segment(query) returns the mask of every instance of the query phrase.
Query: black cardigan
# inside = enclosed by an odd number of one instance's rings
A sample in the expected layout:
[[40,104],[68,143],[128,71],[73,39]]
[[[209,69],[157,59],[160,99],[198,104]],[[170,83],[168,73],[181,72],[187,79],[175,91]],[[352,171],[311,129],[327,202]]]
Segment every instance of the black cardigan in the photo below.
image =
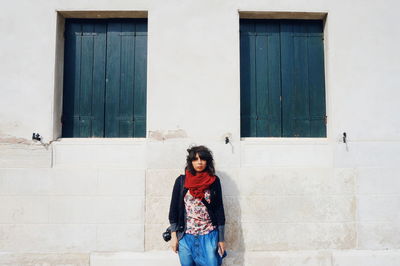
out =
[[[189,189],[183,187],[185,175],[180,175],[176,180],[173,189],[170,206],[169,213],[169,221],[171,225],[170,228],[172,232],[177,232],[178,240],[182,238],[186,229],[186,212],[184,204],[184,197]],[[222,192],[221,187],[220,180],[217,176],[216,179],[209,187],[210,191],[210,205],[204,198],[202,202],[206,207],[213,225],[217,226],[219,233],[219,240],[220,242],[224,241],[224,233],[225,217],[222,196]]]

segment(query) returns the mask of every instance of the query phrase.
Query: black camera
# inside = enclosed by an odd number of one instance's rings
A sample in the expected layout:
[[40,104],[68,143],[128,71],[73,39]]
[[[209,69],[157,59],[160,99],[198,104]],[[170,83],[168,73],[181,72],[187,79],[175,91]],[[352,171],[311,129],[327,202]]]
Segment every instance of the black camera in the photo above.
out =
[[165,241],[167,242],[171,240],[171,231],[169,226],[163,234],[162,232],[162,236],[164,240]]

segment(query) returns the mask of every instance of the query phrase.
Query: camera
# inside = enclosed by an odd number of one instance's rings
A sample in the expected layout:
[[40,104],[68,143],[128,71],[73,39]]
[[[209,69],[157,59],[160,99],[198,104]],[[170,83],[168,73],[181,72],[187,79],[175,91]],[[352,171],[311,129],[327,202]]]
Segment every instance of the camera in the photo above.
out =
[[171,231],[169,227],[168,227],[164,233],[162,233],[162,238],[163,236],[164,241],[168,242],[171,238]]

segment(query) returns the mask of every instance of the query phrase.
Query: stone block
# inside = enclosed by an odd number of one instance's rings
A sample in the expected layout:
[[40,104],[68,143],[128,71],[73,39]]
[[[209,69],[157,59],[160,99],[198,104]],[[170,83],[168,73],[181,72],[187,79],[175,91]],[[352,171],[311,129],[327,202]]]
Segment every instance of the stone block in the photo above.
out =
[[72,252],[85,253],[92,251],[96,249],[96,224],[0,224],[0,249],[2,252],[39,253],[45,252],[46,253],[68,253]]
[[60,195],[93,195],[96,193],[96,189],[98,181],[98,169],[89,167],[85,168],[64,168],[58,167],[53,169],[51,183],[51,194]]
[[[241,153],[240,148],[241,150],[241,142],[239,138],[237,139],[230,133],[226,133],[220,135],[216,141],[208,141],[210,140],[205,141],[208,147],[212,150],[214,157],[214,162],[217,172],[219,168],[220,169],[225,169],[236,168],[240,165]],[[225,136],[229,136],[230,140],[230,144],[225,144]],[[224,123],[221,123],[221,127],[225,127]]]
[[[244,258],[243,264],[240,265],[258,266],[260,265],[277,266],[331,266],[331,252],[327,251],[300,251],[298,252],[246,252]],[[236,264],[229,264],[232,265],[238,265]]]
[[148,169],[146,172],[146,197],[154,196],[158,196],[171,197],[174,184],[176,179],[179,175],[184,174],[183,169]]
[[[258,222],[256,223],[267,222],[277,223],[284,222],[301,223],[310,222],[351,222],[355,221],[355,199],[351,196],[264,196],[250,196],[246,197],[240,197],[238,200],[240,204],[240,220],[243,222]],[[227,212],[230,213],[230,208],[239,208],[234,204],[227,205]],[[239,215],[238,210],[236,215]]]
[[49,200],[48,196],[0,196],[0,223],[7,223],[11,224],[16,223],[47,223],[49,218]]
[[169,225],[169,223],[158,224],[154,224],[149,223],[145,224],[145,250],[147,251],[162,250],[167,250],[171,247],[169,247],[169,242],[165,242],[162,237],[162,233],[165,232],[166,229]]
[[58,143],[54,143],[54,165],[57,167],[100,167],[123,168],[145,169],[145,164],[146,144],[144,140],[118,139],[111,140],[101,139],[77,139],[64,139]]
[[357,198],[357,203],[358,219],[361,223],[366,222],[383,222],[400,223],[400,195],[359,195]]
[[[325,251],[319,251],[286,252],[237,252],[228,250],[228,255],[224,260],[223,266],[240,265],[260,266],[258,265],[279,266],[331,266],[331,252]],[[110,266],[141,265],[145,266],[166,265],[179,265],[179,260],[178,255],[170,251],[148,251],[143,253],[127,252],[113,253],[109,254],[95,253],[91,254],[91,266]]]
[[[162,139],[156,140],[150,136],[149,140],[146,147],[146,161],[148,169],[181,169],[183,170],[186,164],[186,150],[189,146],[191,140],[183,138],[171,139]],[[156,131],[149,131],[152,136],[157,135]]]
[[356,231],[354,223],[242,223],[244,242],[247,251],[275,251],[298,250],[327,249],[346,249],[355,248],[356,244]]
[[228,196],[224,196],[223,199],[224,209],[226,221],[226,223],[238,223],[242,220],[243,216],[242,209],[243,205],[243,201],[241,204],[241,201],[239,197]]
[[147,197],[146,200],[146,210],[145,214],[146,218],[146,223],[156,224],[167,223],[168,223],[168,219],[170,202],[170,197]]
[[104,169],[100,168],[99,171],[97,189],[96,193],[99,195],[136,195],[143,196],[145,192],[145,170],[123,169]]
[[179,256],[171,251],[150,251],[148,252],[132,252],[106,253],[92,253],[90,257],[90,266],[130,266],[134,265],[147,266],[154,266],[158,265],[169,266],[174,266],[179,265]]
[[144,197],[140,196],[114,196],[112,197],[97,197],[96,213],[97,221],[99,223],[131,223],[144,224]]
[[344,144],[337,144],[333,147],[334,151],[333,156],[334,166],[339,168],[346,167],[353,167],[362,168],[367,167],[390,168],[394,168],[399,166],[396,162],[400,161],[400,142],[390,141],[366,141],[352,142],[351,139],[348,143],[348,152],[345,148]]
[[97,234],[96,251],[105,252],[137,251],[135,252],[144,251],[144,224],[97,224]]
[[262,168],[243,168],[235,170],[231,170],[227,171],[223,169],[219,172],[223,173],[221,178],[224,195],[237,196],[247,196],[288,195],[321,195],[354,194],[354,182],[356,175],[355,170],[350,168],[344,169],[322,168]]
[[137,223],[142,224],[144,221],[144,198],[140,196],[76,196],[53,196],[50,202],[50,222],[53,223]]
[[363,167],[358,169],[357,186],[357,194],[399,194],[400,188],[400,179],[398,178],[400,170],[400,168],[393,167],[389,168],[377,167]]
[[99,222],[97,219],[96,211],[96,207],[98,203],[97,198],[92,196],[51,196],[49,204],[49,222],[57,224],[70,224],[95,223]]
[[293,143],[289,143],[280,145],[272,145],[268,143],[244,141],[241,144],[241,166],[244,167],[315,167],[319,168],[322,167],[332,167],[332,147],[326,143],[300,144],[293,145]]
[[5,266],[73,266],[90,266],[90,254],[88,253],[32,253],[0,253],[0,265]]
[[370,249],[374,250],[391,249],[400,249],[400,237],[399,239],[400,231],[400,225],[398,222],[390,223],[384,223],[362,222],[357,224],[358,226],[357,234],[358,242],[358,249]]
[[227,249],[238,251],[244,251],[245,249],[244,240],[243,225],[240,223],[227,223],[225,226],[225,236],[224,234]]
[[377,251],[369,250],[359,250],[361,251],[354,250],[349,251],[333,251],[332,260],[332,266],[396,266],[400,265],[400,252],[397,250]]
[[10,169],[0,169],[0,194],[5,195],[39,195],[48,194],[52,192],[52,173],[53,169],[47,168],[27,168],[17,169],[14,168]]
[[47,149],[39,144],[2,144],[0,147],[0,168],[48,168],[52,167],[52,148]]

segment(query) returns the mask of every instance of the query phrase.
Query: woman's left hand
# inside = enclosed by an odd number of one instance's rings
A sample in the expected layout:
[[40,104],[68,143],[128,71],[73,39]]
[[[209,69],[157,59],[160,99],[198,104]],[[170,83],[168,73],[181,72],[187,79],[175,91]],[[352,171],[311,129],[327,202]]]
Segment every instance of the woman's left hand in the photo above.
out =
[[218,252],[221,257],[222,257],[225,251],[225,243],[223,242],[218,242]]

